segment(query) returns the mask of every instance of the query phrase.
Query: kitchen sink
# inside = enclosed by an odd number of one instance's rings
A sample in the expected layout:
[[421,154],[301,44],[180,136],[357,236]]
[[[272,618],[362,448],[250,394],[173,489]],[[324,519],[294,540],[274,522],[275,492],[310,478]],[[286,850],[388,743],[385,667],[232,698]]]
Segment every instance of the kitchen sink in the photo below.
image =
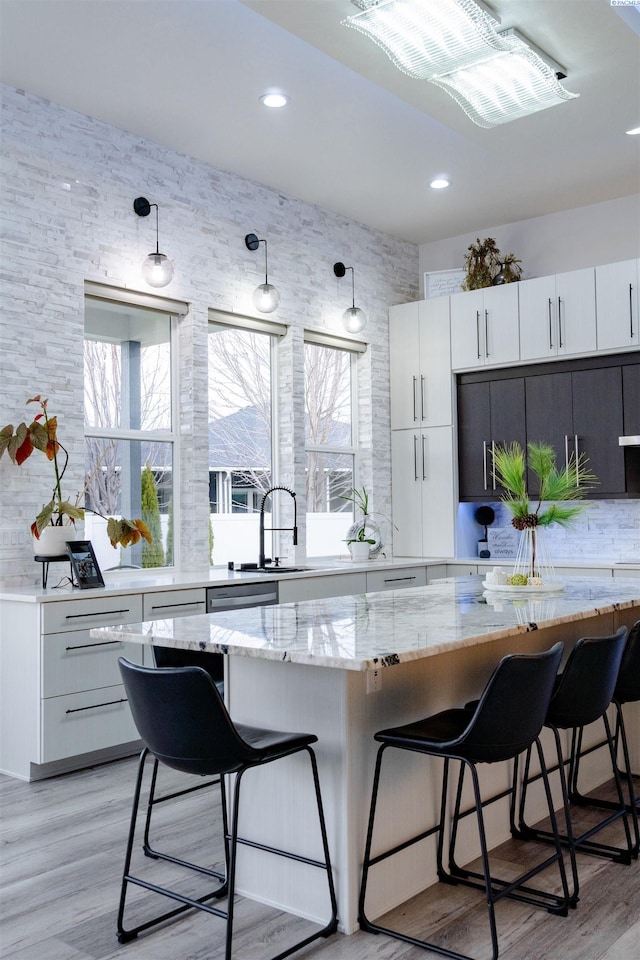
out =
[[256,563],[237,563],[230,562],[228,566],[229,570],[233,570],[236,572],[276,574],[283,573],[304,572],[313,568],[306,566],[291,566],[270,564],[265,566],[260,566]]

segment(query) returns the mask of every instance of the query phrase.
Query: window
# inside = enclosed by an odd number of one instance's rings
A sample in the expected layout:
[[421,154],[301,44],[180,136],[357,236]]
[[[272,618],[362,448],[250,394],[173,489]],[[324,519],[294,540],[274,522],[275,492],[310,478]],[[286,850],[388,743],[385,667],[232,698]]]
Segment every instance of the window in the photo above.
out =
[[276,339],[286,333],[286,326],[270,321],[243,317],[210,310],[208,362],[209,366],[209,479],[211,522],[216,558],[243,560],[257,558],[259,535],[259,511],[264,493],[274,484],[273,457],[273,422],[274,354]]
[[162,567],[174,564],[174,452],[171,344],[172,318],[170,313],[149,309],[135,304],[135,294],[130,294],[133,302],[125,303],[86,296],[85,307],[84,375],[85,465],[84,506],[106,517],[112,516],[141,517],[152,531],[153,544],[142,542],[131,547],[112,549],[106,534],[106,521],[90,512],[85,515],[85,535],[93,544],[100,567],[104,570],[116,567]]
[[346,552],[344,542],[347,530],[353,521],[353,505],[341,498],[355,486],[356,420],[354,404],[357,352],[364,350],[364,345],[307,331],[305,335],[305,436],[307,501],[306,536],[308,557],[327,556]]

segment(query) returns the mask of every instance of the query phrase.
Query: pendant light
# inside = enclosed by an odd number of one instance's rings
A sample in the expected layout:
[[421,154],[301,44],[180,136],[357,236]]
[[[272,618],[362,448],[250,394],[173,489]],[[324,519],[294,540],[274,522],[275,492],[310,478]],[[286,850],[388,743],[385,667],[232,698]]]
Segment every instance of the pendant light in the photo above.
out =
[[359,333],[364,329],[367,319],[363,310],[355,306],[355,290],[354,271],[353,267],[347,267],[341,262],[335,262],[333,269],[334,273],[337,278],[343,278],[347,270],[352,270],[352,306],[345,311],[342,317],[342,323],[346,330],[351,333]]
[[265,282],[257,287],[253,294],[253,299],[254,305],[259,312],[264,313],[271,313],[278,307],[280,300],[280,295],[276,288],[268,282],[268,264],[267,243],[266,239],[259,239],[255,233],[250,233],[245,236],[245,245],[249,250],[254,251],[258,249],[260,243],[264,243],[265,255]]
[[174,268],[170,259],[159,251],[158,210],[158,204],[152,204],[144,197],[138,197],[133,202],[134,212],[141,217],[149,216],[152,207],[156,208],[156,251],[149,254],[142,265],[142,276],[149,285],[157,288],[166,286],[174,277]]

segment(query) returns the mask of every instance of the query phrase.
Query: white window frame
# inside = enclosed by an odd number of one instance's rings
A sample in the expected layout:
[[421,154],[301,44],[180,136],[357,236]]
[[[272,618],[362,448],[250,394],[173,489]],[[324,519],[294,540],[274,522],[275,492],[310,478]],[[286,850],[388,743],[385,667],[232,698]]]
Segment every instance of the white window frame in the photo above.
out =
[[309,344],[342,351],[350,354],[351,401],[351,446],[343,446],[308,443],[305,437],[305,453],[314,452],[351,455],[353,459],[353,486],[357,488],[360,484],[358,452],[359,448],[358,385],[358,358],[367,350],[367,344],[361,341],[344,338],[318,331],[304,329],[304,345]]
[[[172,488],[173,510],[173,560],[171,565],[166,565],[158,570],[177,568],[181,566],[180,537],[175,534],[180,528],[181,508],[180,457],[180,432],[177,428],[179,417],[178,338],[177,334],[179,321],[188,313],[189,305],[184,302],[127,289],[88,281],[84,282],[84,300],[99,300],[121,305],[126,305],[168,315],[170,322],[170,374],[171,378],[170,403],[171,429],[163,431],[150,431],[119,428],[84,428],[84,438],[167,442],[172,444],[172,463],[173,481]],[[137,571],[125,571],[133,575]],[[83,332],[83,341],[87,337]]]

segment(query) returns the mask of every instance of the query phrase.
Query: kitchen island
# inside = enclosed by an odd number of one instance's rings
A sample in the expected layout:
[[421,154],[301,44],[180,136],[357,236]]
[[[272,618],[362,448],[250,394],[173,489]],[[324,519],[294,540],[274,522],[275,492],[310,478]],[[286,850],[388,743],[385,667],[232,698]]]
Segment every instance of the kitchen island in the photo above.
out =
[[[608,634],[640,618],[640,582],[634,579],[569,578],[563,591],[555,594],[508,594],[484,591],[481,577],[467,577],[419,587],[95,629],[93,638],[206,650],[227,655],[225,695],[233,717],[240,722],[283,729],[314,731],[318,736],[317,752],[335,874],[341,930],[351,932],[357,928],[357,897],[376,745],[372,738],[376,730],[460,704],[479,693],[499,658],[509,652],[544,650],[561,638],[568,651],[579,636]],[[312,856],[318,849],[318,838],[308,832],[307,814],[312,800],[298,757],[253,773],[261,781],[245,811],[246,819],[241,832],[277,846],[289,844]],[[380,795],[380,843],[387,846],[434,822],[439,795],[439,763],[399,753],[390,759]],[[326,913],[323,889],[309,868],[268,862],[260,853],[247,848],[239,864],[238,887],[243,893],[317,920]],[[435,881],[434,858],[426,843],[410,849],[372,876],[369,913],[373,918]],[[496,845],[509,835],[504,808],[495,804],[488,821],[489,842]],[[481,771],[496,792],[508,784],[508,770],[491,765]],[[589,787],[607,775],[596,752],[585,771]],[[638,757],[638,713],[629,713],[634,752]],[[462,839],[465,854],[476,855],[473,831]]]

